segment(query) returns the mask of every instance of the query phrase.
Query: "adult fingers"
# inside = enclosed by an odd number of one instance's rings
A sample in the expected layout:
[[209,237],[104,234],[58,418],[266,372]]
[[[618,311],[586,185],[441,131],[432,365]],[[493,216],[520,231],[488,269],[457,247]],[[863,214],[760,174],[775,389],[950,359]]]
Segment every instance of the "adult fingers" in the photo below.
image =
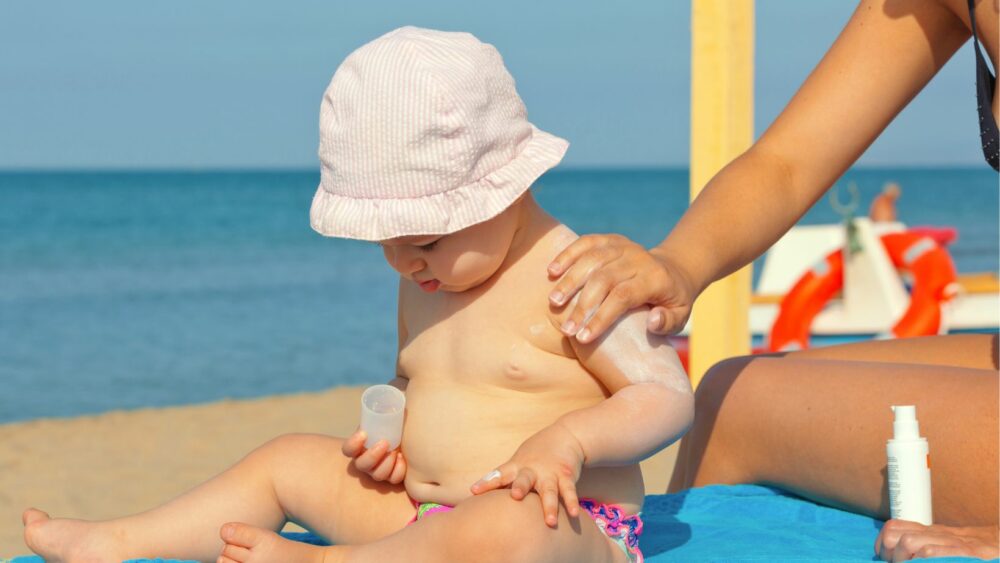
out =
[[959,545],[947,545],[929,544],[921,547],[915,554],[915,559],[949,557],[975,557],[975,555],[969,553],[966,549]]
[[543,514],[546,524],[550,527],[555,527],[558,521],[559,501],[559,490],[556,480],[552,478],[546,479],[539,479],[535,487],[539,494],[542,506]]
[[369,473],[382,461],[388,451],[389,443],[385,440],[379,440],[372,448],[365,451],[354,459],[354,463],[356,468],[364,472]]
[[901,535],[892,553],[892,562],[906,561],[913,559],[920,550],[929,545],[951,545],[957,542],[952,535],[923,532],[906,532]]
[[559,482],[560,493],[567,511],[570,517],[577,517],[579,514],[580,506],[579,501],[575,487],[575,483],[569,479],[561,479]]
[[361,430],[358,430],[342,442],[342,453],[348,457],[355,457],[362,453],[367,436],[365,432]]
[[[596,340],[626,312],[644,304],[644,300],[637,290],[634,280],[619,281],[607,294],[603,301],[597,305],[596,311],[590,316],[589,320],[585,318],[583,328],[576,335],[577,340],[582,343],[586,343]],[[580,302],[582,303],[592,297],[588,292],[589,286],[582,291]]]
[[684,328],[691,313],[691,306],[686,306],[666,307],[662,308],[662,313],[664,317],[661,329],[652,332],[662,335],[672,335],[680,333]]
[[[603,247],[594,249],[579,258],[577,262],[559,279],[549,296],[550,301],[553,305],[562,306],[568,303],[571,310],[579,306],[572,301],[581,288],[587,287],[593,290],[595,285],[602,284],[610,287],[615,276],[623,276],[622,274],[613,272],[613,268],[608,265],[620,256],[620,252],[612,248]],[[594,272],[599,271],[603,274],[600,280],[595,279]]]
[[549,264],[548,269],[550,276],[554,277],[558,277],[574,264],[580,256],[586,253],[596,246],[600,245],[602,240],[600,235],[583,235],[560,252]]
[[389,482],[393,484],[398,484],[403,482],[407,469],[407,463],[403,455],[400,451],[395,458],[397,458],[391,474],[388,479]]
[[912,533],[927,530],[926,526],[915,522],[896,519],[891,519],[886,522],[881,529],[876,539],[875,546],[875,553],[882,559],[886,561],[891,561],[893,556],[893,551],[903,534],[908,532]]

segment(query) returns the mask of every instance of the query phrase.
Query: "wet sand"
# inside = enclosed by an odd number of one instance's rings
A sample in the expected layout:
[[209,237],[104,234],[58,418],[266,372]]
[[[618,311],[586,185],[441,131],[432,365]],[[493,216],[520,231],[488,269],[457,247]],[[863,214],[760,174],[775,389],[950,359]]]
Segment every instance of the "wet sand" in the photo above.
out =
[[[317,393],[275,396],[255,400],[225,401],[200,405],[113,412],[67,419],[46,419],[0,425],[0,558],[30,553],[22,541],[21,511],[30,505],[43,509],[53,515],[91,519],[104,519],[140,511],[156,506],[222,471],[258,445],[278,435],[294,432],[313,432],[345,437],[357,427],[361,387],[343,387]],[[642,463],[648,494],[664,492],[676,455],[676,444]]]

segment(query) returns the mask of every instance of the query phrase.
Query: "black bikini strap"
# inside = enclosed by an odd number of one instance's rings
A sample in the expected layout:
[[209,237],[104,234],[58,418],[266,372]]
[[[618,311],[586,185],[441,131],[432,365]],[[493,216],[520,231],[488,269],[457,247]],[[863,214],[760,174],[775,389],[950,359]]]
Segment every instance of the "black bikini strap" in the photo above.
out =
[[991,73],[981,50],[979,43],[976,24],[974,0],[967,0],[969,9],[973,43],[976,58],[977,88],[977,100],[981,140],[984,155],[988,163],[996,170],[1000,170],[1000,132],[992,112],[992,102],[996,86],[996,77]]

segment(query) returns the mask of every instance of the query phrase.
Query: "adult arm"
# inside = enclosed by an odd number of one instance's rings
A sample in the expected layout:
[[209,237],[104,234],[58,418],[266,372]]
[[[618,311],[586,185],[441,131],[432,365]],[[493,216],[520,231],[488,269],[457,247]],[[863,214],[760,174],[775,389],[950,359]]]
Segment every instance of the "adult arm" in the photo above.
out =
[[549,274],[563,276],[553,291],[553,301],[561,305],[580,290],[580,300],[568,315],[567,333],[585,341],[596,338],[625,311],[647,302],[654,306],[649,328],[658,333],[675,332],[684,326],[694,299],[710,284],[754,260],[790,228],[852,164],[970,36],[969,28],[943,2],[898,0],[862,0],[838,38],[783,111],[752,147],[713,176],[668,237],[649,253],[622,237],[583,237],[555,258]]

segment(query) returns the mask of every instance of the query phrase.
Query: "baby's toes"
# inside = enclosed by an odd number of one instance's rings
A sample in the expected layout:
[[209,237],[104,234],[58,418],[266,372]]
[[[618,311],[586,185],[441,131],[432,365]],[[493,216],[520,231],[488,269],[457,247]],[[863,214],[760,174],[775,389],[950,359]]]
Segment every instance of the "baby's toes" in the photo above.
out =
[[249,560],[251,553],[250,549],[233,544],[226,543],[217,562],[218,563],[243,563]]
[[[227,545],[225,549],[234,548],[240,548],[233,550],[234,554],[238,551],[246,554],[260,544],[270,541],[272,537],[277,535],[272,531],[241,523],[236,523],[233,522],[223,525],[220,531],[220,536]],[[246,555],[241,559],[235,559],[238,561],[246,561]],[[225,555],[233,557],[223,550]]]
[[35,522],[40,521],[49,520],[50,516],[46,513],[40,510],[33,508],[29,508],[22,513],[22,521],[25,526],[27,526]]

